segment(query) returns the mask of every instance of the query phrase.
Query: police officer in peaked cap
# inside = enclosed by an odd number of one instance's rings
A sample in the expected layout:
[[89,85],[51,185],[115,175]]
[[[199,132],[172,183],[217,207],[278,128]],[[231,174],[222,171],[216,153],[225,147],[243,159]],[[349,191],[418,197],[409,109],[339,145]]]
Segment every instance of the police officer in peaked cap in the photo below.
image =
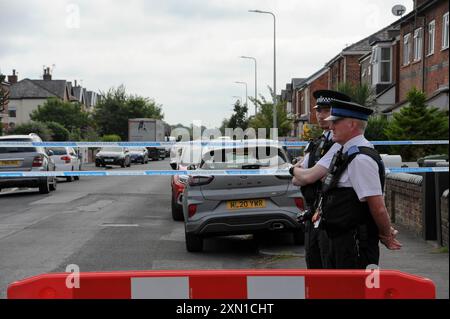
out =
[[297,165],[298,169],[299,179],[293,178],[293,184],[300,186],[306,202],[306,211],[299,215],[299,221],[304,223],[305,227],[305,241],[306,263],[308,269],[316,269],[329,268],[328,251],[328,238],[324,229],[316,224],[312,223],[311,219],[315,212],[320,198],[321,182],[319,177],[310,183],[304,184],[301,183],[301,177],[305,171],[318,165],[322,167],[322,177],[324,176],[333,156],[339,149],[339,145],[335,144],[332,139],[333,135],[329,128],[330,122],[325,120],[330,114],[330,104],[331,100],[337,99],[345,101],[350,101],[350,97],[342,93],[330,90],[318,90],[312,93],[316,100],[315,114],[318,124],[323,131],[321,136],[311,141],[305,149],[305,156],[302,162]]
[[340,146],[340,150],[334,154],[322,186],[322,196],[318,214],[312,217],[313,222],[321,218],[320,223],[327,233],[329,240],[329,255],[331,267],[337,269],[356,269],[379,264],[379,240],[389,249],[396,250],[401,248],[401,244],[396,239],[397,232],[391,225],[389,216],[383,199],[384,177],[385,169],[381,158],[370,142],[363,136],[368,120],[373,111],[356,103],[339,100],[331,100],[331,114],[326,120],[330,121],[330,128],[333,133],[333,140]]

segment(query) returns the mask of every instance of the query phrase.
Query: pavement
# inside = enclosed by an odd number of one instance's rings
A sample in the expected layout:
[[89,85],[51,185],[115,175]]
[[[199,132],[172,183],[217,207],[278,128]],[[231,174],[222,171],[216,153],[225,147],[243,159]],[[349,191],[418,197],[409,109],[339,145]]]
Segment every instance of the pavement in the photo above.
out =
[[[418,237],[413,233],[400,225],[393,225],[400,231],[397,237],[402,244],[402,249],[395,251],[387,249],[384,245],[380,244],[380,269],[392,270],[396,270],[430,279],[434,282],[436,289],[436,297],[439,299],[449,299],[449,258],[448,249],[445,250],[434,241],[426,241]],[[282,256],[296,258],[305,258],[305,253],[304,246],[298,246],[290,244],[283,246],[267,243],[260,245],[259,253],[273,258],[277,256]],[[291,263],[287,257],[285,263]],[[278,261],[278,267],[282,267]]]

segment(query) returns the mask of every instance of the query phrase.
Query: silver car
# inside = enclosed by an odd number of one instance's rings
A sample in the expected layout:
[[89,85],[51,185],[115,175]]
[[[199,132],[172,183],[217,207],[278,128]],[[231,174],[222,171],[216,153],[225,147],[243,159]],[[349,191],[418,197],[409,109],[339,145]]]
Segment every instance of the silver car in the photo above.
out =
[[[0,171],[5,171],[22,172],[33,171],[42,172],[55,170],[55,163],[51,158],[53,152],[42,147],[26,146],[2,146],[0,149]],[[0,188],[20,187],[39,188],[39,193],[46,194],[53,190],[56,190],[57,184],[57,177],[43,176],[41,177],[0,177]],[[0,141],[5,142],[42,142],[41,138],[37,135],[32,133],[28,135],[12,135],[0,137]]]
[[254,140],[259,143],[267,143],[262,146],[218,146],[207,149],[203,154],[200,166],[189,176],[183,199],[183,211],[185,223],[185,237],[187,250],[191,252],[203,250],[203,241],[204,237],[243,234],[259,234],[269,231],[289,231],[293,233],[295,244],[303,244],[304,236],[303,230],[297,220],[295,215],[304,210],[304,199],[298,187],[292,186],[290,175],[239,175],[235,176],[225,175],[194,175],[204,170],[227,170],[289,168],[287,155],[277,142],[268,140]]

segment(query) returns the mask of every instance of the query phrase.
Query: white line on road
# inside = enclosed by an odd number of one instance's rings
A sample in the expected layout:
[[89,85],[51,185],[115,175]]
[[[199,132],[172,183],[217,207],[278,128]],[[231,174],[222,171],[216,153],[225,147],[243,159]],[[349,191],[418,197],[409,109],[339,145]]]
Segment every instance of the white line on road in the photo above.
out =
[[106,227],[139,227],[139,225],[137,224],[104,224],[106,223],[102,224],[99,226]]

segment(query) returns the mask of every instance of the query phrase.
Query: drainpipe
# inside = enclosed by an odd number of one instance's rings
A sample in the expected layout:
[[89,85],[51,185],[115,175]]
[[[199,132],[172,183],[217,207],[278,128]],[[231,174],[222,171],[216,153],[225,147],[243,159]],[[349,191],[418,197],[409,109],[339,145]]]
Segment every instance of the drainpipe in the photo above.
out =
[[426,17],[424,13],[423,17],[423,21],[422,34],[423,37],[422,42],[423,47],[422,50],[422,90],[427,96],[426,91],[425,83],[426,79],[425,73],[426,71],[425,61],[426,57],[425,33],[426,23]]

